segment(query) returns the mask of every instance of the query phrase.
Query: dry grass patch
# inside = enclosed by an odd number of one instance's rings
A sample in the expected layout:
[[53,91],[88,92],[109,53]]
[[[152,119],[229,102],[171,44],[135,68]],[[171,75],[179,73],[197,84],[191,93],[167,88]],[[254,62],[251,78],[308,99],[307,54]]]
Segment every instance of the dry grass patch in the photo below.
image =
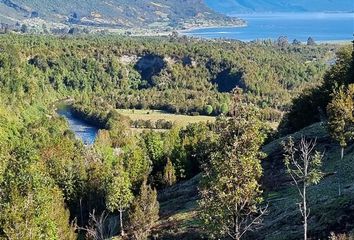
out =
[[155,122],[162,119],[169,121],[183,127],[183,126],[187,126],[187,125],[192,123],[207,122],[215,122],[216,118],[211,116],[191,116],[185,115],[171,114],[163,111],[155,110],[135,110],[121,109],[116,110],[121,114],[128,117],[133,121],[138,120],[142,120]]

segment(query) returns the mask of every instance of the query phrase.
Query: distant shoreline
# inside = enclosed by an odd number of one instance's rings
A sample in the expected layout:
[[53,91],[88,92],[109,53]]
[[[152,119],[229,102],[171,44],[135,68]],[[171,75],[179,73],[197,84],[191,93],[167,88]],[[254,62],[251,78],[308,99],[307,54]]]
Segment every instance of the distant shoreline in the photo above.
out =
[[[279,13],[243,14],[236,16],[247,21],[247,25],[241,26],[235,26],[225,25],[217,26],[195,27],[177,31],[181,34],[202,39],[230,39],[248,42],[257,40],[269,40],[276,41],[281,36],[285,36],[289,37],[289,42],[295,39],[299,39],[302,43],[306,43],[308,37],[312,37],[316,43],[322,44],[344,44],[353,41],[353,29],[348,25],[348,21],[354,16],[354,13],[350,12],[322,12],[320,13]],[[316,29],[322,29],[323,24],[328,27],[323,34]],[[316,27],[308,27],[307,23],[311,21],[316,24]],[[344,28],[339,28],[342,26],[347,26]],[[344,21],[345,25],[341,25]],[[340,24],[337,26],[333,26],[336,24]],[[210,30],[203,30],[205,29],[212,29]]]
[[240,25],[218,25],[210,26],[192,27],[187,29],[175,30],[179,33],[185,33],[190,32],[196,30],[208,29],[219,28],[243,28],[248,26],[247,23],[246,24]]

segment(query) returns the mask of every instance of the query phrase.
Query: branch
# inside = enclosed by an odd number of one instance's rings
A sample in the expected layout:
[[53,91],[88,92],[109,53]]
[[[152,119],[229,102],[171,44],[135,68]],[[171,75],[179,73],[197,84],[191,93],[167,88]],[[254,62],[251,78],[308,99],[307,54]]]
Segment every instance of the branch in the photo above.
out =
[[267,203],[267,204],[263,209],[259,209],[260,214],[255,218],[251,221],[251,223],[246,226],[245,227],[242,233],[240,234],[240,238],[248,231],[252,228],[253,225],[259,224],[263,221],[261,219],[267,212],[267,210],[269,206],[269,203]]

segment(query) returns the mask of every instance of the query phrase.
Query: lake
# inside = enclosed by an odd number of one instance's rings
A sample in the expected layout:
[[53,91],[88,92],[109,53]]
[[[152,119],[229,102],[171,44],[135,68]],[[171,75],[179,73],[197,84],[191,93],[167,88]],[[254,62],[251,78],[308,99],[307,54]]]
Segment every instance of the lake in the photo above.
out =
[[65,118],[68,122],[70,128],[78,139],[82,140],[85,145],[92,145],[94,142],[97,136],[98,132],[99,129],[96,127],[86,123],[86,122],[74,116],[70,110],[70,107],[65,105],[61,105],[63,106],[58,107],[57,113]]
[[184,35],[206,38],[216,38],[235,39],[245,41],[250,41],[260,39],[276,39],[280,36],[287,36],[291,42],[294,38],[305,43],[310,36],[319,42],[342,41],[353,40],[354,24],[354,13],[281,13],[277,14],[250,14],[246,15],[242,14],[236,16],[246,20],[248,25],[247,27],[222,27],[198,29],[183,32]]

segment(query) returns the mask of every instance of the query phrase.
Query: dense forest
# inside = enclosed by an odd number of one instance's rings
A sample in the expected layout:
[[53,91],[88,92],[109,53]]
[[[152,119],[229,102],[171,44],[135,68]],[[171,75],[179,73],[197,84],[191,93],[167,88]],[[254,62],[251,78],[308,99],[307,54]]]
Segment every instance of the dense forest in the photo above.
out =
[[[286,136],[319,121],[327,122],[333,148],[349,149],[353,138],[353,58],[351,45],[301,45],[284,42],[260,41],[246,43],[235,41],[207,41],[176,37],[146,38],[109,36],[73,37],[23,36],[8,34],[0,37],[0,239],[106,239],[115,236],[119,239],[244,239],[300,239],[303,233],[298,228],[281,237],[265,238],[271,228],[287,229],[288,222],[276,222],[269,228],[266,213],[270,216],[285,214],[284,208],[269,200],[281,191],[275,187],[292,181],[286,172],[292,173],[292,165],[301,155],[297,148],[299,137],[285,141]],[[197,123],[182,127],[168,123],[165,131],[146,130],[139,133],[131,131],[131,120],[117,112],[116,108],[135,109],[156,109],[178,114],[218,116],[214,123]],[[163,214],[176,203],[166,204],[166,199],[173,200],[175,188],[196,181],[199,188],[197,195],[196,213],[190,221],[198,226],[182,237],[169,231],[170,225],[164,227]],[[56,108],[62,101],[69,101],[76,115],[100,128],[95,144],[87,147],[76,138],[65,120],[56,113]],[[307,187],[329,179],[337,169],[321,174],[320,164],[326,160],[321,154],[308,151],[310,171],[295,183]],[[346,216],[337,226],[329,216],[318,228],[310,228],[315,219],[309,219],[309,235],[318,238],[327,238],[331,233],[350,233],[352,220]],[[347,207],[349,188],[346,180],[342,179],[340,203],[330,205],[340,212]],[[300,212],[296,212],[294,226],[301,226]],[[314,142],[303,140],[301,147],[311,147]],[[281,122],[279,131],[275,131],[274,124]],[[312,214],[317,216],[322,210],[317,208]],[[348,161],[345,154],[343,150],[342,161]],[[265,228],[259,225],[264,217]],[[288,183],[285,189],[294,189]],[[239,206],[230,211],[230,205]],[[295,210],[299,208],[292,202]]]

